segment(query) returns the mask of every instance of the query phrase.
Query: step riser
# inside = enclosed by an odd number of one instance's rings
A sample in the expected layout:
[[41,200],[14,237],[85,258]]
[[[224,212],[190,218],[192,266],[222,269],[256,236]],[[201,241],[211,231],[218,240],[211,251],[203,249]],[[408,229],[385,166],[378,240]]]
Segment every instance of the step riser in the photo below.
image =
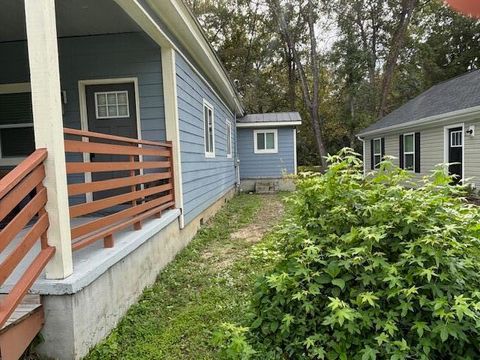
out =
[[0,335],[0,354],[1,360],[18,360],[30,344],[35,337],[40,331],[44,323],[44,318],[43,309],[39,308],[28,317],[24,319],[20,322],[8,328],[2,333]]

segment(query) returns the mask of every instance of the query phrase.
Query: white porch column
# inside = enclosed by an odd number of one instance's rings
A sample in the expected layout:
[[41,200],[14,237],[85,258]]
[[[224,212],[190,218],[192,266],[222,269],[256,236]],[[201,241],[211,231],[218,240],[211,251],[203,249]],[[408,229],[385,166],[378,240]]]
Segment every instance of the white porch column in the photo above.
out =
[[182,211],[180,218],[180,228],[184,228],[183,201],[183,190],[182,183],[181,160],[180,141],[179,124],[179,120],[177,98],[176,71],[175,52],[173,48],[161,47],[161,57],[163,81],[164,106],[165,112],[166,139],[172,142],[174,149],[173,153],[175,197],[176,201],[176,207]]
[[69,210],[65,158],[59,67],[55,10],[55,0],[25,0],[25,9],[32,98],[35,138],[36,148],[47,148],[48,156],[45,163],[46,175],[44,184],[47,189],[48,201],[46,207],[49,216],[50,226],[47,234],[49,244],[56,247],[56,252],[46,269],[46,276],[50,279],[62,279],[73,273]]

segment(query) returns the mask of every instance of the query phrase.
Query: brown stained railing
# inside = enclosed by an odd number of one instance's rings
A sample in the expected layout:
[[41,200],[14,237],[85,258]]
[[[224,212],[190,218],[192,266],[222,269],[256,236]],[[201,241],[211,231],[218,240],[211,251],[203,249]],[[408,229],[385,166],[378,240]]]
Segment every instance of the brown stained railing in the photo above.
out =
[[[43,149],[38,149],[3,178],[0,181],[0,221],[3,225],[0,229],[0,252],[9,251],[0,265],[0,286],[4,283],[36,243],[40,240],[41,250],[16,283],[8,295],[0,299],[0,329],[8,319],[45,267],[48,262],[55,252],[55,248],[48,245],[46,232],[49,226],[48,215],[44,208],[47,201],[47,194],[42,182],[45,177],[44,161],[47,157],[47,151]],[[25,234],[21,239],[17,238],[20,232],[25,229]],[[10,249],[6,250],[10,244]]]
[[[92,174],[104,172],[126,172],[125,176],[80,183],[72,183],[68,185],[68,192],[70,197],[80,195],[92,194],[93,200],[70,206],[70,219],[88,216],[71,230],[73,250],[78,250],[95,242],[103,239],[105,247],[114,247],[113,235],[117,232],[132,226],[135,230],[140,230],[142,221],[150,217],[160,217],[163,210],[174,207],[175,202],[174,193],[174,179],[172,157],[172,142],[155,142],[73,129],[63,129],[66,136],[65,149],[67,153],[80,154],[83,160],[84,154],[93,155],[114,155],[113,161],[79,162],[66,162],[67,174]],[[105,191],[117,191],[110,196],[105,196]],[[95,194],[103,191],[103,197],[96,199]]]

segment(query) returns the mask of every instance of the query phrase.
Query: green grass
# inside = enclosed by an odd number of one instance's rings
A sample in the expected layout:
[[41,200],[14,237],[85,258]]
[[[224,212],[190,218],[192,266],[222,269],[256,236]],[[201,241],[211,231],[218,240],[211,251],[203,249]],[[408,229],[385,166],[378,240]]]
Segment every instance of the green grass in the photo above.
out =
[[262,205],[265,198],[253,195],[239,195],[230,201],[195,237],[192,241],[159,276],[155,284],[146,290],[136,305],[132,306],[115,330],[100,344],[91,351],[86,359],[212,359],[219,358],[217,350],[211,343],[212,335],[224,322],[237,322],[241,320],[247,307],[252,285],[255,278],[262,270],[262,264],[248,256],[253,243],[230,238],[230,234],[251,222]]

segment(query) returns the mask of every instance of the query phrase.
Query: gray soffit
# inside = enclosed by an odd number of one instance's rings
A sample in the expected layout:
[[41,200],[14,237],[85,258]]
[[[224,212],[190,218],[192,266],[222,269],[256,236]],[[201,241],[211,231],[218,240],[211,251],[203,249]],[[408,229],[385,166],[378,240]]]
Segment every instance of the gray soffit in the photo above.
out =
[[480,70],[475,70],[436,85],[403,105],[360,132],[359,136],[391,127],[401,128],[403,124],[408,125],[413,122],[432,117],[480,106]]

